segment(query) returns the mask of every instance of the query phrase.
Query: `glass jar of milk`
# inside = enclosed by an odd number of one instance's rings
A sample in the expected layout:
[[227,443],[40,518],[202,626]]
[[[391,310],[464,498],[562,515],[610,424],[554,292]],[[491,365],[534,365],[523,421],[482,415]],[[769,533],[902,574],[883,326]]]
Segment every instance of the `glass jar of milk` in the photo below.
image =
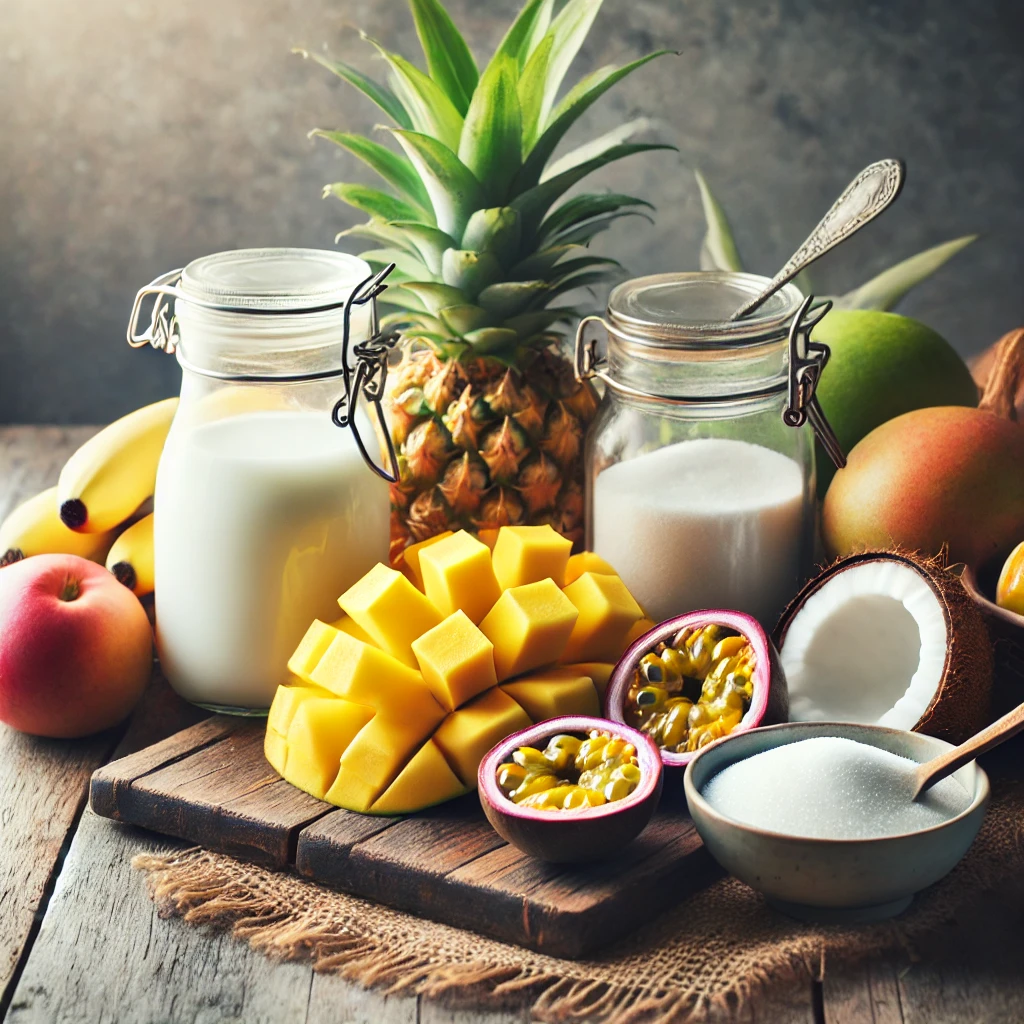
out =
[[[372,303],[351,306],[352,292],[372,276],[369,266],[355,257],[331,251],[274,249],[229,251],[199,259],[139,292],[133,326],[144,294],[158,294],[149,333],[129,339],[174,351],[183,370],[180,403],[160,460],[154,499],[155,610],[157,647],[163,672],[183,698],[210,709],[237,714],[265,714],[278,685],[287,680],[286,662],[313,618],[338,619],[337,597],[378,561],[388,561],[389,503],[387,483],[366,466],[355,432],[335,426],[331,414],[347,380],[342,368],[345,318],[350,316],[350,340],[356,344],[370,335]],[[360,408],[361,437],[373,441],[373,428]],[[173,296],[174,318],[168,321],[163,302]]]
[[[587,443],[588,545],[614,566],[650,617],[658,621],[698,608],[731,608],[752,614],[769,630],[798,588],[813,560],[815,520],[814,433],[802,414],[795,429],[783,420],[794,401],[790,375],[790,329],[805,300],[795,285],[786,285],[751,315],[733,323],[729,315],[769,283],[756,275],[718,271],[656,275],[624,282],[611,293],[606,318],[600,318],[608,334],[606,361],[598,365],[593,345],[584,345],[585,320],[577,338],[577,375],[603,378],[606,390]],[[811,358],[793,364],[820,366]]]

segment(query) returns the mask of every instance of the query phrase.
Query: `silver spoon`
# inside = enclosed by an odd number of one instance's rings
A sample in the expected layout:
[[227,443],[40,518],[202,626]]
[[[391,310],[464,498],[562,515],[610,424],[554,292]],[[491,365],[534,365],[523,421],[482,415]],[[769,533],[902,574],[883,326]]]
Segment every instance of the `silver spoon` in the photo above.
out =
[[1024,703],[1005,715],[958,746],[918,766],[912,774],[912,799],[916,800],[935,784],[975,758],[1008,740],[1024,729]]
[[748,315],[810,264],[855,233],[886,209],[898,196],[904,182],[905,166],[901,160],[885,159],[869,165],[848,186],[804,242],[761,293],[747,302],[732,314],[730,320],[734,321]]

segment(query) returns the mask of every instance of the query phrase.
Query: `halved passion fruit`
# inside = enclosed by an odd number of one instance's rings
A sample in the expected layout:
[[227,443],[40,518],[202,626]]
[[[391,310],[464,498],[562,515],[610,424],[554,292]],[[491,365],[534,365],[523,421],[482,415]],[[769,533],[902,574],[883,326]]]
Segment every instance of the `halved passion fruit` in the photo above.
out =
[[701,610],[667,620],[637,639],[618,662],[609,681],[604,708],[608,719],[637,728],[655,741],[666,767],[683,767],[705,746],[724,736],[788,720],[788,692],[778,653],[758,621],[748,615],[732,610]]
[[622,724],[587,716],[567,716],[549,720],[507,737],[484,757],[477,772],[480,801],[486,816],[499,835],[528,854],[547,861],[573,863],[603,859],[622,849],[644,829],[657,807],[662,788],[662,761],[652,739]]

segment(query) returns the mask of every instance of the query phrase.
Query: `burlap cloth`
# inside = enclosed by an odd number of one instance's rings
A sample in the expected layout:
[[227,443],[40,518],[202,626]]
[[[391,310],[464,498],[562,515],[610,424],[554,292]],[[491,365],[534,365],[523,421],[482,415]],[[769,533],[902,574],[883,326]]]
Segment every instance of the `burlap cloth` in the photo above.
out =
[[759,894],[732,878],[721,879],[588,961],[560,960],[421,919],[304,881],[293,874],[268,870],[195,848],[170,856],[138,856],[133,864],[146,873],[149,890],[162,916],[181,916],[190,924],[230,928],[234,935],[272,958],[310,961],[317,971],[336,972],[364,986],[482,1008],[532,1001],[533,1019],[550,1024],[673,1024],[735,1014],[774,985],[817,975],[824,955],[847,963],[870,954],[901,948],[913,955],[913,940],[946,920],[981,891],[1019,877],[1024,866],[1024,783],[998,783],[983,827],[967,856],[950,875],[920,895],[900,918],[872,926],[847,927],[800,924],[771,909]]

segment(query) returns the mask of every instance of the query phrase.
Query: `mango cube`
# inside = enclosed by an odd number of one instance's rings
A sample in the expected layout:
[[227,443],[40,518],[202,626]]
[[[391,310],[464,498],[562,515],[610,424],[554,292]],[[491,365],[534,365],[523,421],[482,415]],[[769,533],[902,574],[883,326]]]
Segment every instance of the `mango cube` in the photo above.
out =
[[549,525],[506,527],[501,529],[493,549],[494,572],[502,589],[507,589],[549,579],[562,586],[573,542],[558,533]]
[[486,546],[466,531],[460,531],[421,551],[419,561],[425,595],[442,614],[447,616],[460,609],[475,623],[479,622],[493,606],[500,595],[500,590],[491,561],[491,553]]
[[629,630],[625,639],[625,645],[628,646],[638,639],[651,629],[655,627],[656,623],[652,620],[645,617],[638,620]]
[[[288,670],[300,679],[308,682],[316,666],[338,633],[337,628],[315,619],[308,629],[287,663]],[[276,692],[281,693],[281,688]]]
[[268,729],[265,735],[264,744],[264,750],[265,758],[278,773],[283,776],[286,770],[287,750],[287,738],[272,730]]
[[568,668],[542,670],[501,685],[500,689],[515,700],[533,721],[542,721],[568,714],[599,715],[601,709],[595,685],[590,677]]
[[453,772],[434,740],[428,740],[418,750],[387,789],[370,808],[370,813],[386,815],[407,814],[461,795],[468,790]]
[[418,589],[423,590],[423,582],[420,564],[420,553],[423,549],[441,541],[452,535],[452,531],[444,531],[425,540],[408,546],[404,549],[399,566],[402,571]]
[[611,674],[615,667],[614,663],[599,662],[565,663],[564,668],[580,675],[588,676],[592,681],[600,699],[603,702]]
[[288,755],[286,765],[290,782],[319,799],[323,799],[337,777],[342,756],[358,733],[372,718],[373,710],[365,706],[329,696],[302,700],[288,730]]
[[571,556],[568,561],[564,577],[564,586],[568,586],[586,572],[592,572],[610,575],[618,575],[613,567],[606,561],[593,551],[584,551]]
[[412,646],[425,681],[436,699],[448,710],[454,709],[497,683],[492,644],[463,611],[459,610],[414,641]]
[[286,737],[293,718],[299,706],[304,700],[318,696],[323,697],[327,695],[323,690],[309,686],[300,685],[278,686],[269,711],[267,722],[267,730],[278,733],[281,737]]
[[573,630],[579,613],[574,605],[550,578],[540,581],[506,590],[480,624],[480,629],[494,646],[494,656],[497,678],[501,681],[558,660]]
[[359,626],[347,615],[343,615],[330,623],[333,628],[346,633],[355,638],[365,643],[375,643],[369,634]]
[[381,648],[411,667],[415,667],[417,663],[411,648],[412,641],[440,622],[443,617],[431,603],[407,578],[397,571],[379,563],[337,599],[339,605]]
[[467,789],[476,787],[478,766],[485,754],[499,741],[512,733],[529,727],[531,720],[517,702],[497,688],[493,688],[449,715],[432,737]]
[[586,572],[564,589],[564,596],[578,609],[578,617],[561,658],[562,663],[585,661],[615,661],[622,653],[629,630],[644,613],[618,576]]

